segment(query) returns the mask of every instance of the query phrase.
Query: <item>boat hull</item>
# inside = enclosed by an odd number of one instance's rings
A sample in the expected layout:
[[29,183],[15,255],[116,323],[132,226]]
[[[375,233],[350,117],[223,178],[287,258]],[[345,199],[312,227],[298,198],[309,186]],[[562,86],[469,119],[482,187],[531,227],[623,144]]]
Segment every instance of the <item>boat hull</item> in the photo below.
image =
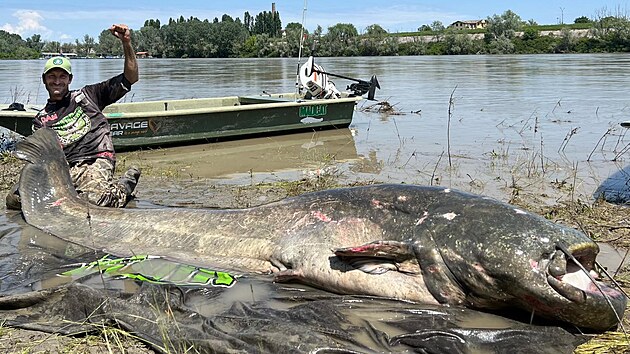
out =
[[[296,99],[294,94],[278,94],[269,96],[236,96],[228,97],[124,103],[119,103],[108,106],[104,112],[109,121],[114,144],[117,149],[190,144],[225,139],[233,139],[255,136],[284,134],[308,130],[346,128],[351,122],[356,103],[362,97],[347,97],[339,99]],[[0,125],[25,136],[32,134],[32,120],[37,110],[24,111],[0,111]]]

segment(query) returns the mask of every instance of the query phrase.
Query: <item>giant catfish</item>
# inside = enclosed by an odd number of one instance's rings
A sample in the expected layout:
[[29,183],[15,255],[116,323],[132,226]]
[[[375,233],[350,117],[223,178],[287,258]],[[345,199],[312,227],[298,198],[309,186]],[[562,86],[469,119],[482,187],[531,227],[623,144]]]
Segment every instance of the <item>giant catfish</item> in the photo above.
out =
[[621,292],[600,282],[594,283],[574,261],[578,261],[591,274],[599,247],[582,232],[552,222],[514,206],[492,199],[444,188],[409,185],[378,185],[328,190],[298,196],[254,208],[218,210],[175,208],[147,209],[121,209],[97,207],[80,199],[73,187],[64,155],[53,130],[41,129],[17,145],[17,156],[26,161],[20,178],[19,189],[22,200],[22,213],[29,224],[63,239],[119,256],[142,254],[160,255],[189,264],[249,273],[272,273],[276,281],[298,281],[336,293],[374,295],[410,301],[485,309],[520,308],[539,316],[564,321],[586,329],[605,330],[615,326],[625,310],[626,299]]

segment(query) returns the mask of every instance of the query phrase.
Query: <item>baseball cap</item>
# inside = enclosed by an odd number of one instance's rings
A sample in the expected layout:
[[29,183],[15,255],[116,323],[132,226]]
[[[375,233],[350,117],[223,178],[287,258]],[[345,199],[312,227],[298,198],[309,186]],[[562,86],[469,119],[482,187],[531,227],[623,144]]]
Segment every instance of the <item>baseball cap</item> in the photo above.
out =
[[59,68],[65,70],[68,74],[72,75],[71,66],[69,59],[65,57],[57,56],[55,57],[49,58],[45,64],[43,74],[45,74],[49,71],[54,68]]

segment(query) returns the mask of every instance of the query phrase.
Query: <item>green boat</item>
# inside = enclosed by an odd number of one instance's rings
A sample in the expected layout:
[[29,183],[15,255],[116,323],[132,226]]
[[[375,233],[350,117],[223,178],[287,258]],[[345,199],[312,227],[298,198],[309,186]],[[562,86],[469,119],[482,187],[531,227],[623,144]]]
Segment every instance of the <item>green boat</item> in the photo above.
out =
[[[283,134],[309,130],[345,128],[351,123],[356,103],[363,97],[344,94],[341,98],[319,99],[308,99],[290,93],[282,94],[251,96],[238,96],[211,98],[154,101],[112,104],[103,111],[109,121],[114,144],[116,148],[134,148],[154,146],[179,145],[227,139],[266,135]],[[0,110],[0,125],[24,136],[32,134],[32,120],[38,109],[30,106],[26,111]]]
[[[296,82],[300,83],[296,93],[270,94],[251,96],[234,96],[226,97],[153,101],[111,104],[103,112],[109,121],[114,146],[118,149],[129,149],[156,146],[181,145],[227,139],[284,134],[302,131],[345,128],[350,125],[356,104],[367,93],[367,100],[374,100],[375,91],[381,87],[375,75],[367,81],[327,72],[320,66],[314,63],[312,55],[299,69]],[[5,108],[0,107],[0,126],[25,136],[32,134],[32,120],[41,107],[25,107],[18,103],[13,103]],[[340,92],[328,78],[330,75],[356,82],[348,86],[348,91]]]

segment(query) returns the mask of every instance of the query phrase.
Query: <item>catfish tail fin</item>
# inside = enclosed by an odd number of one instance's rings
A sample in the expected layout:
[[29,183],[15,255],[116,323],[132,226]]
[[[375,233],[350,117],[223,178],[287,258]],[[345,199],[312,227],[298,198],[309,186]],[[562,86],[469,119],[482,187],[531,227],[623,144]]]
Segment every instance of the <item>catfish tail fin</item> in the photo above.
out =
[[22,211],[27,222],[31,223],[31,219],[44,219],[50,222],[54,219],[55,210],[62,200],[79,200],[69,172],[69,167],[60,143],[53,129],[43,128],[38,130],[32,135],[21,141],[17,144],[15,153],[17,157],[27,162],[20,175],[19,192],[22,205]]
[[32,135],[25,139],[17,143],[15,153],[19,159],[23,160],[32,164],[42,163],[60,158],[65,161],[65,156],[61,147],[56,133],[51,129],[47,128],[43,128],[38,130]]

